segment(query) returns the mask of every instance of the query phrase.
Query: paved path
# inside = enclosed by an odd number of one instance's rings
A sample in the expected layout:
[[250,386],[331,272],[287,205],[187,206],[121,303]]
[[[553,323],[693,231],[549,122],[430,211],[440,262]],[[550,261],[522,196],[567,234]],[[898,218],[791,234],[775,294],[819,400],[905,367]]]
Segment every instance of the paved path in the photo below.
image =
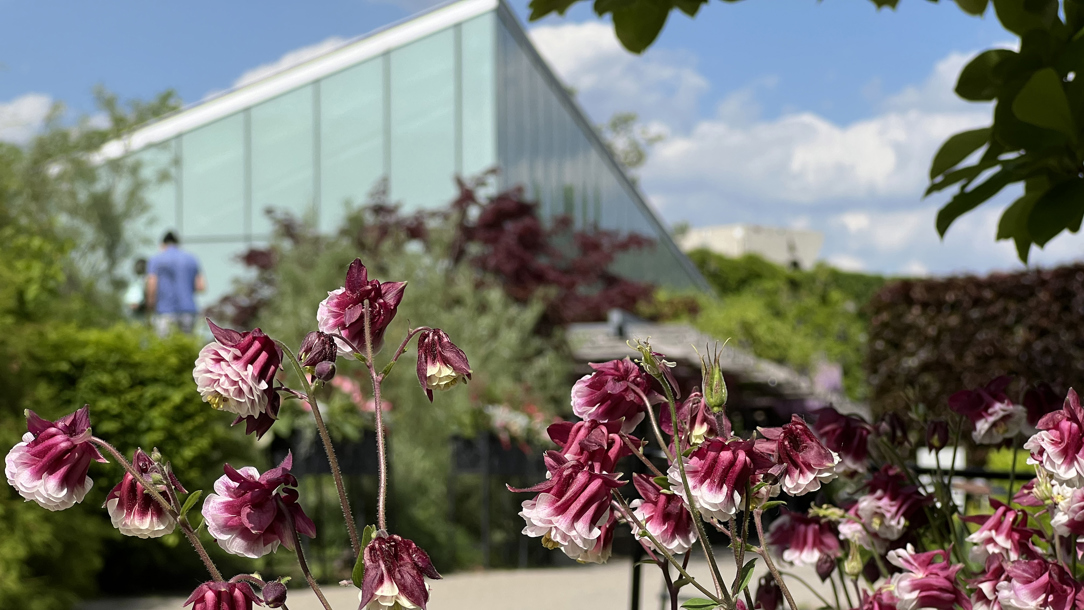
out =
[[[429,606],[431,610],[546,610],[571,609],[600,610],[627,610],[629,606],[631,563],[627,560],[617,560],[607,565],[564,568],[467,572],[451,574],[440,581],[434,582]],[[185,597],[169,597],[120,600],[99,600],[78,605],[76,610],[180,610]],[[643,565],[641,610],[662,610],[663,583],[658,568]],[[328,586],[324,590],[334,610],[357,610],[357,589]],[[311,592],[300,589],[291,589],[288,599],[289,610],[320,610],[320,605]],[[793,592],[799,605],[805,608],[818,608],[817,600],[801,584],[795,583]],[[693,561],[689,571],[710,589],[711,580],[704,563]],[[807,582],[821,584],[811,569],[798,571]],[[733,559],[720,567],[725,577],[732,578],[734,573]],[[682,589],[683,598],[696,596],[692,587]],[[757,569],[756,578],[765,571]]]

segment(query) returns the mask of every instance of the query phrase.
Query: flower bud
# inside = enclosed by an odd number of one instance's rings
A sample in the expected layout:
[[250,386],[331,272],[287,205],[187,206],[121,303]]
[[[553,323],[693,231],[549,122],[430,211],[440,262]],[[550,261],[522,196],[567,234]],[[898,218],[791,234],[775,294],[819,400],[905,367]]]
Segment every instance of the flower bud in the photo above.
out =
[[315,331],[308,333],[298,351],[298,357],[301,361],[302,366],[307,367],[314,367],[323,362],[334,362],[336,358],[338,350],[333,338],[329,334],[319,331]]
[[853,579],[858,577],[862,573],[863,565],[858,544],[850,540],[848,556],[844,562],[843,569],[846,574]]
[[445,332],[439,329],[428,329],[421,332],[418,341],[418,354],[417,373],[419,382],[430,401],[433,401],[433,389],[446,390],[470,379],[472,372],[465,353],[453,343]]
[[947,422],[943,420],[933,420],[927,424],[926,439],[927,448],[934,451],[942,449],[947,445],[949,432]]
[[273,608],[277,608],[281,607],[285,604],[287,597],[287,588],[281,581],[273,581],[266,584],[262,591],[263,598],[268,607]]
[[722,411],[727,401],[728,393],[720,365],[719,352],[715,351],[711,357],[701,357],[702,379],[703,392],[705,403],[716,413]]
[[335,363],[328,361],[323,361],[316,364],[313,375],[314,374],[315,378],[325,382],[330,381],[335,376],[336,370]]
[[816,564],[816,571],[822,582],[826,582],[830,578],[836,567],[836,560],[828,554],[822,554]]

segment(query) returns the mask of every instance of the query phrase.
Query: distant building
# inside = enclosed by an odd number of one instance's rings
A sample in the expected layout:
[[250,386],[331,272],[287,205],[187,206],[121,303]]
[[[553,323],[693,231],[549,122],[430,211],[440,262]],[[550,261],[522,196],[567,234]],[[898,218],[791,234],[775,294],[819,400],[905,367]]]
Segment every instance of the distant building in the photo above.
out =
[[678,241],[685,252],[700,248],[705,248],[723,255],[736,258],[748,254],[756,254],[772,262],[786,266],[796,265],[803,269],[810,269],[815,263],[824,240],[823,234],[816,231],[797,229],[790,229],[743,224],[732,224],[690,229]]
[[[447,205],[456,195],[454,175],[472,176],[495,166],[501,169],[498,188],[524,187],[528,197],[538,200],[542,217],[569,216],[581,230],[603,229],[644,235],[655,240],[649,248],[623,255],[613,267],[621,275],[677,288],[707,288],[703,277],[679,249],[656,214],[607,149],[593,125],[535,49],[505,0],[463,0],[444,5],[345,44],[309,61],[200,102],[144,126],[104,147],[105,157],[134,156],[147,174],[152,238],[171,228],[203,259],[209,285],[208,301],[222,295],[242,269],[236,255],[269,242],[273,227],[263,210],[272,207],[312,219],[321,231],[335,231],[344,217],[345,202],[360,203],[377,181],[385,180],[391,197],[408,211]],[[164,183],[152,178],[166,174]]]

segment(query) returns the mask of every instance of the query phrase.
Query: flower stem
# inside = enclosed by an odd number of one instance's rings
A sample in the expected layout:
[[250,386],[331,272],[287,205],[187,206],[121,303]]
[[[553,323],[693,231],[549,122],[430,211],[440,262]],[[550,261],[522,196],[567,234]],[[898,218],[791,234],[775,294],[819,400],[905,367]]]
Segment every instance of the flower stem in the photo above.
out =
[[[825,598],[811,585],[805,580],[793,573],[780,571],[780,574],[785,576],[788,578],[792,578],[802,584],[822,602],[828,607],[831,607],[831,605],[826,598]],[[838,607],[838,592],[836,592],[837,602]],[[835,592],[835,585],[833,581],[833,589]]]
[[637,388],[630,385],[629,388],[633,390],[641,399],[645,406],[646,411],[657,440],[668,461],[672,462],[675,457],[670,453],[669,446],[665,441],[663,434],[654,413],[651,405],[645,394]]
[[627,435],[622,434],[621,437],[623,441],[632,452],[635,455],[649,468],[651,472],[657,476],[664,477],[666,476],[649,460],[646,457],[639,448],[635,447]]
[[[382,404],[380,394],[382,378],[376,370],[373,358],[370,306],[369,301],[365,300],[363,304],[366,357],[373,387],[375,420],[379,470],[379,485],[377,513],[378,529],[386,532],[387,460],[387,455],[382,414]],[[400,349],[405,349],[406,340]]]
[[333,477],[355,558],[361,555],[361,550],[355,522],[346,492],[341,470],[335,452],[331,437],[321,414],[317,400],[312,385],[297,359],[287,346],[280,342],[275,341],[287,355],[289,361],[303,384],[307,400],[309,404],[328,460],[331,473]]
[[332,610],[331,606],[323,594],[311,573],[305,557],[300,536],[296,528],[292,515],[281,499],[276,499],[279,509],[285,516],[287,521],[287,525],[292,535],[295,549],[299,565],[304,576],[307,582],[321,603],[325,610]]
[[1006,501],[1006,505],[1011,505],[1012,501],[1015,482],[1015,472],[1017,464],[1017,455],[1018,453],[1014,442],[1011,448],[1013,453],[1012,458],[1010,475]]
[[146,492],[162,506],[167,513],[179,526],[202,561],[214,581],[223,582],[223,577],[209,556],[195,532],[186,518],[181,518],[179,514],[180,506],[176,507],[159,493],[156,487],[146,480],[132,464],[114,447],[106,441],[97,437],[91,437],[91,441],[106,450],[142,487]]
[[[837,561],[837,565],[836,572],[840,581],[844,595],[847,601],[848,608],[853,608],[854,604],[852,601],[843,571],[839,561]],[[861,596],[859,596],[858,602],[861,603]],[[833,583],[833,588],[835,588],[834,581]]]
[[764,560],[767,567],[781,589],[788,602],[789,606],[793,609],[799,608],[795,603],[789,589],[764,546],[766,538],[762,524],[762,509],[754,509],[753,514],[759,540],[761,546],[757,547],[757,551]]

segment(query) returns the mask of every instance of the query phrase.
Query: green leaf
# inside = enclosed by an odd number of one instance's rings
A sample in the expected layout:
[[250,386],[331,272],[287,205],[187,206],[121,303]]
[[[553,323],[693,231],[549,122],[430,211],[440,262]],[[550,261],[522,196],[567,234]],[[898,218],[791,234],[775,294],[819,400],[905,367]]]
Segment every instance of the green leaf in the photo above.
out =
[[997,236],[997,240],[1013,239],[1017,250],[1019,259],[1026,264],[1029,256],[1030,247],[1033,242],[1027,227],[1028,218],[1035,203],[1042,193],[1038,192],[1024,194],[1008,207],[1002,215],[999,224]]
[[669,3],[656,0],[634,0],[623,7],[613,9],[612,14],[615,31],[618,38],[624,47],[631,52],[639,54],[648,48],[655,40],[665,24],[671,7]]
[[1012,111],[1017,118],[1030,124],[1060,132],[1075,140],[1077,133],[1068,101],[1059,76],[1052,68],[1045,68],[1036,72],[1017,95],[1012,104]]
[[674,588],[679,589],[684,586],[692,582],[692,579],[686,577],[682,577],[673,583]]
[[1018,35],[1022,35],[1033,29],[1042,28],[1048,28],[1057,19],[1058,7],[1058,0],[993,0],[994,8],[998,19],[1006,29]]
[[715,602],[707,599],[699,598],[695,598],[685,601],[680,607],[690,610],[711,610],[720,606]]
[[788,502],[780,500],[776,500],[774,501],[770,501],[765,503],[759,507],[759,510],[764,511],[768,510],[775,507],[780,506],[786,505]]
[[364,578],[364,551],[375,535],[375,526],[369,525],[364,528],[362,533],[361,546],[362,551],[356,559],[351,575],[354,586],[360,589]]
[[951,224],[960,216],[970,211],[996,194],[1016,177],[1016,173],[1010,169],[1004,167],[987,180],[969,191],[962,191],[953,197],[938,213],[936,221],[936,227],[942,238]]
[[529,4],[530,13],[529,20],[534,21],[539,19],[553,12],[563,15],[567,10],[577,0],[532,0]]
[[997,166],[1000,162],[996,160],[981,161],[975,165],[969,166],[948,172],[943,176],[941,180],[930,185],[924,195],[924,197],[949,187],[960,182],[973,180],[983,172],[993,167]]
[[957,5],[965,12],[971,15],[978,16],[983,15],[988,5],[989,0],[956,0]]
[[397,360],[393,360],[388,362],[388,363],[381,372],[381,378],[385,377],[389,374],[396,364]]
[[996,66],[1006,58],[1016,54],[1012,51],[1003,49],[991,49],[979,54],[964,67],[959,76],[955,90],[958,95],[966,100],[973,101],[987,101],[995,99],[998,95],[1001,85],[1001,79],[996,76],[994,71]]
[[653,477],[653,482],[660,486],[663,489],[670,489],[670,485],[668,477],[663,476]]
[[934,179],[960,163],[989,141],[991,129],[987,127],[958,133],[952,136],[943,144],[934,157],[930,171],[930,180]]
[[747,588],[753,577],[756,558],[753,558],[742,567],[740,583],[736,593],[739,594]]
[[201,490],[197,490],[190,493],[187,497],[180,511],[180,516],[183,518],[198,501],[202,495],[203,491]]
[[699,9],[702,5],[707,3],[706,0],[673,0],[673,5],[690,17],[695,17]]
[[1084,215],[1084,179],[1070,179],[1054,186],[1041,195],[1036,201],[1027,220],[1027,228],[1033,242],[1042,247],[1063,230],[1067,229],[1074,233],[1079,231]]

